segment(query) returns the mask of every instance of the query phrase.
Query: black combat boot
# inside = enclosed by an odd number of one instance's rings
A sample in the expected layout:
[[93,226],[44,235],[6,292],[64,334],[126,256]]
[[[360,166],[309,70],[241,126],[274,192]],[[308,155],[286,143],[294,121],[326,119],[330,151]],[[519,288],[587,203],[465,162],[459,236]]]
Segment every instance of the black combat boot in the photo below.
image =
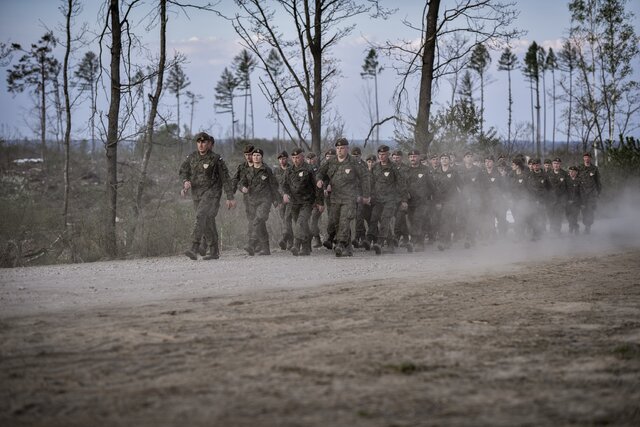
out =
[[293,244],[290,249],[291,253],[295,256],[298,256],[300,252],[300,249],[301,243],[299,239],[295,239],[294,243]]
[[342,243],[337,243],[335,246],[334,250],[336,258],[337,257],[342,257],[345,250],[345,249]]
[[219,259],[219,249],[218,244],[213,244],[215,245],[210,246],[209,254],[204,256],[202,260],[208,260]]
[[302,242],[301,247],[299,254],[301,256],[309,256],[311,253],[311,241],[309,240]]
[[199,245],[198,252],[199,255],[204,257],[207,253],[207,243],[206,239],[203,238]]
[[191,248],[184,252],[184,254],[193,260],[197,260],[199,248],[199,243],[193,243]]
[[268,241],[266,242],[264,242],[260,245],[261,247],[260,251],[255,254],[260,255],[271,255]]
[[313,235],[313,246],[314,248],[318,248],[322,247],[322,242],[319,235],[315,235],[314,237]]
[[283,239],[281,239],[278,243],[279,246],[282,251],[283,249],[283,251],[287,249],[287,244],[285,240]]
[[251,239],[246,246],[245,245],[244,249],[250,256],[254,256],[255,252],[255,248],[254,250],[256,244],[255,241],[251,241]]
[[369,241],[365,238],[361,240],[361,246],[367,251],[369,251],[371,249],[371,245]]
[[328,239],[323,242],[322,241],[322,246],[329,250],[333,249],[333,244],[332,240],[328,238]]

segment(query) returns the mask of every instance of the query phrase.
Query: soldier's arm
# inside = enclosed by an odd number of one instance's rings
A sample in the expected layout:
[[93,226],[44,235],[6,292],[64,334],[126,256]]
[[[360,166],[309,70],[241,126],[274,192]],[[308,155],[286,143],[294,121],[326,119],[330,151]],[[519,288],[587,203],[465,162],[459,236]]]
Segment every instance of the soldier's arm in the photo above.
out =
[[186,181],[191,181],[191,177],[190,156],[187,156],[187,157],[183,162],[180,167],[179,171],[179,175],[183,183]]
[[227,200],[233,200],[234,198],[235,188],[233,187],[233,183],[229,175],[229,172],[226,164],[222,158],[219,158],[219,175],[222,181],[223,187],[227,197]]

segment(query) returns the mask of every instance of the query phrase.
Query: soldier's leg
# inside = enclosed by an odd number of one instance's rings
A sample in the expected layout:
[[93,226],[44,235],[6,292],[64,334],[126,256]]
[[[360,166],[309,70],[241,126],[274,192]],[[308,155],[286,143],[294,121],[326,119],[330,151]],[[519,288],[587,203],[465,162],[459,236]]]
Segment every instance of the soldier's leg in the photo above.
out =
[[411,206],[410,204],[407,214],[409,230],[410,230],[411,242],[414,247],[419,250],[424,250],[424,234],[423,225],[425,214],[425,205],[422,203]]
[[355,244],[359,245],[360,241],[366,238],[366,232],[364,214],[364,208],[366,205],[361,204],[357,204],[356,210],[355,227]]
[[348,203],[333,205],[337,214],[331,213],[337,221],[336,240],[336,246],[335,250],[336,256],[341,256],[345,250],[347,250],[350,244],[351,223],[355,217],[356,206],[356,202],[348,202]]
[[327,249],[332,249],[334,242],[337,233],[340,213],[339,210],[340,205],[335,203],[329,203],[327,206],[328,213],[327,230],[327,236],[323,244]]
[[371,206],[371,210],[369,226],[366,236],[368,241],[372,244],[377,243],[378,233],[378,225],[382,215],[382,211],[384,206],[382,203],[376,202]]
[[322,215],[320,211],[314,206],[311,216],[310,225],[310,231],[313,237],[313,247],[321,247],[322,243],[320,237],[319,223],[321,215]]
[[300,205],[300,206],[296,222],[296,228],[297,230],[296,239],[299,239],[301,244],[300,251],[300,255],[309,255],[311,251],[311,234],[309,226],[309,221],[311,216],[312,208],[311,204]]
[[443,250],[451,247],[452,240],[453,226],[453,222],[455,219],[455,208],[453,202],[444,202],[441,209],[440,213],[439,230],[438,235],[438,239],[440,243],[437,247],[441,250]]
[[582,217],[583,223],[585,227],[585,233],[589,233],[592,225],[594,221],[594,214],[596,207],[596,197],[587,197],[584,201],[584,206],[582,209]]
[[254,219],[255,231],[256,238],[260,245],[260,251],[257,253],[260,255],[270,255],[269,242],[269,237],[268,232],[266,227],[266,223],[268,219],[271,206],[271,202],[260,202],[256,208],[256,214]]
[[204,214],[202,213],[199,214],[200,199],[194,199],[193,200],[195,212],[195,216],[191,234],[191,247],[184,252],[184,254],[193,260],[196,260],[199,252],[200,241],[203,236],[204,232]]
[[[386,245],[386,250],[393,254],[396,243],[393,232],[397,228],[392,228],[392,221],[403,216],[406,218],[406,211],[401,212],[405,215],[398,215],[399,208],[395,202],[383,203],[383,206],[381,216],[379,223],[378,236],[378,241],[381,247]],[[402,226],[397,229],[402,231]]]
[[246,198],[244,199],[245,205],[245,211],[247,215],[248,221],[248,240],[247,244],[244,249],[250,255],[254,255],[258,242],[257,227],[256,218],[257,204],[253,202],[250,199]]

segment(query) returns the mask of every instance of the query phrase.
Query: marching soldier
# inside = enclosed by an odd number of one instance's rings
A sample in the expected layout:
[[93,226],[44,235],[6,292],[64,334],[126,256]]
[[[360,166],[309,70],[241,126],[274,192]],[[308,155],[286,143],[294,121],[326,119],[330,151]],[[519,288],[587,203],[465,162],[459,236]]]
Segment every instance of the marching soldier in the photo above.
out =
[[427,216],[427,201],[431,199],[433,192],[433,183],[427,166],[423,165],[420,161],[420,152],[417,150],[413,150],[408,153],[409,161],[409,168],[407,172],[407,185],[409,196],[407,214],[411,239],[407,246],[408,252],[413,246],[413,249],[420,252],[424,250],[424,246],[425,226],[424,222]]
[[547,205],[547,215],[549,219],[550,227],[551,231],[559,235],[561,232],[562,220],[566,213],[567,183],[568,175],[561,167],[561,159],[557,157],[552,160],[551,170],[547,174],[550,185],[549,199]]
[[582,203],[581,191],[581,181],[578,176],[578,166],[570,166],[567,181],[567,194],[566,215],[569,226],[569,234],[578,234],[579,232],[578,216],[580,212],[580,207]]
[[436,219],[436,226],[439,244],[438,249],[442,251],[451,247],[452,241],[452,236],[456,215],[456,207],[457,197],[461,190],[462,184],[458,173],[450,166],[450,155],[445,153],[440,156],[440,167],[433,175],[435,190],[434,195],[434,199]]
[[[291,206],[288,204],[281,204],[278,210],[279,217],[281,221],[282,237],[277,245],[283,250],[289,250],[293,244],[293,234],[291,210]],[[274,171],[274,175],[281,191],[284,177],[290,166],[288,162],[289,158],[287,151],[283,151],[277,155],[278,165]]]
[[599,198],[601,191],[601,187],[600,174],[597,166],[593,165],[591,162],[592,158],[590,153],[586,152],[583,156],[583,164],[579,168],[579,175],[582,185],[582,220],[585,227],[585,233],[589,235],[594,219],[594,213],[597,206],[597,199]]

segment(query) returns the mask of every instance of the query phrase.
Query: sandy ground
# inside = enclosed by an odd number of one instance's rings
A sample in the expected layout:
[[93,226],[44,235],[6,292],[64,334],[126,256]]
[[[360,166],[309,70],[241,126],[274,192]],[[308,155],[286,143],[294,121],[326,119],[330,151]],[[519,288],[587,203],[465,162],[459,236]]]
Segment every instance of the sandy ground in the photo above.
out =
[[219,261],[192,261],[178,257],[0,270],[0,425],[92,425],[279,426],[552,425],[640,425],[640,230],[629,223],[602,220],[591,236],[552,238],[533,243],[496,242],[442,252],[430,247],[425,253],[385,255],[357,252],[353,258],[336,259],[323,249],[304,259],[279,252],[269,257],[249,257],[238,252],[224,253]]

